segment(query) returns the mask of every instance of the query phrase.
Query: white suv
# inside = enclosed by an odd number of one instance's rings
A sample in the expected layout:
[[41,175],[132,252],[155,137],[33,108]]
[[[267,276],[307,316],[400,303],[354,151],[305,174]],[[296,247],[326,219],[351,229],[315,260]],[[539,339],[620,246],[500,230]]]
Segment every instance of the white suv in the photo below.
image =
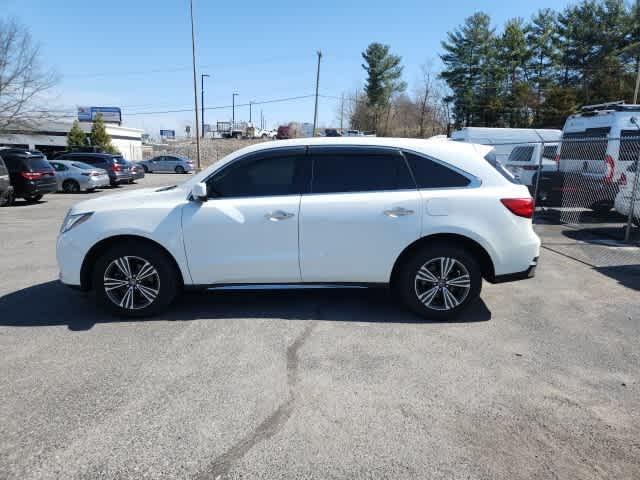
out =
[[492,283],[533,277],[541,243],[532,228],[533,203],[527,188],[483,158],[486,147],[459,143],[422,140],[356,137],[352,138],[309,138],[258,144],[238,150],[181,185],[116,194],[81,202],[68,212],[58,239],[57,253],[61,282],[95,292],[99,303],[120,315],[145,316],[163,311],[182,288],[218,288],[242,285],[390,285],[409,308],[426,317],[439,319],[453,316],[479,296],[483,276]]

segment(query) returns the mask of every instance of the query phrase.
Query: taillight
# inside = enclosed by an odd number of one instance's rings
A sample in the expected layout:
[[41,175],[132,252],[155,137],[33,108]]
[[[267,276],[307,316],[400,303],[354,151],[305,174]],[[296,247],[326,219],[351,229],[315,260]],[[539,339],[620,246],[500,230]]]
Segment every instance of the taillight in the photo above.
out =
[[21,172],[22,177],[28,180],[36,180],[41,178],[45,175],[44,174],[43,172]]
[[114,172],[122,171],[121,170],[121,166],[118,164],[112,164],[112,166],[111,170]]
[[501,199],[501,201],[505,207],[515,215],[526,218],[532,218],[534,211],[534,202],[532,198],[511,198],[507,199]]
[[558,168],[559,170],[560,158],[560,153],[558,153],[555,155],[555,159],[556,165]]
[[613,159],[610,155],[606,155],[605,157],[606,171],[604,181],[606,183],[610,183],[612,182],[615,169],[615,164]]

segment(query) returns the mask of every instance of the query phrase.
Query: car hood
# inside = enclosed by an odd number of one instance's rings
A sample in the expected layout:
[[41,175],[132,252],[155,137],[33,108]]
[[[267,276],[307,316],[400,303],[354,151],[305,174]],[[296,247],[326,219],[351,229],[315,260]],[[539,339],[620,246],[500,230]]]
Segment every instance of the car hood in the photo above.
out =
[[95,212],[113,210],[131,210],[152,203],[177,203],[186,199],[188,193],[181,185],[171,189],[165,189],[168,187],[161,187],[138,189],[126,192],[109,194],[96,198],[80,202],[71,208],[71,214],[89,212]]

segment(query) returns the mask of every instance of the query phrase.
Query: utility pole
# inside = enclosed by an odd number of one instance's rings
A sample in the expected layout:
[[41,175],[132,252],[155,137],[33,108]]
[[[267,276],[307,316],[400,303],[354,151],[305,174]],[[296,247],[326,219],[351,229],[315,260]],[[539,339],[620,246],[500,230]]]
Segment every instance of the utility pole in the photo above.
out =
[[249,101],[249,123],[253,122],[252,121],[252,101]]
[[260,119],[261,129],[264,129],[264,122],[263,111],[261,108],[260,113]]
[[239,94],[234,92],[232,95],[232,126],[231,124],[232,131],[235,126],[235,97],[239,95]]
[[[634,99],[632,103],[637,104],[639,90],[640,88],[640,54],[636,54],[637,71],[636,76],[636,81],[634,93]],[[636,21],[638,21],[638,17],[640,17],[640,0],[636,0]],[[636,41],[640,41],[640,39],[635,38]]]
[[204,102],[204,78],[206,77],[210,77],[210,75],[206,74],[201,74],[201,112],[202,130],[201,134],[203,139],[205,136],[205,114],[204,109],[205,111]]
[[344,106],[344,91],[341,96],[341,104],[340,123],[340,130],[342,134],[343,128],[343,124]]
[[315,136],[315,133],[317,125],[318,103],[319,85],[320,71],[320,67],[322,52],[318,49],[317,54],[318,58],[317,65],[316,90],[315,88],[315,101],[314,116],[312,136]]
[[191,33],[192,39],[192,55],[193,77],[194,101],[196,137],[196,147],[197,169],[199,172],[201,169],[200,145],[199,130],[199,123],[197,89],[196,63],[195,44],[194,20],[193,11],[193,0],[190,0]]

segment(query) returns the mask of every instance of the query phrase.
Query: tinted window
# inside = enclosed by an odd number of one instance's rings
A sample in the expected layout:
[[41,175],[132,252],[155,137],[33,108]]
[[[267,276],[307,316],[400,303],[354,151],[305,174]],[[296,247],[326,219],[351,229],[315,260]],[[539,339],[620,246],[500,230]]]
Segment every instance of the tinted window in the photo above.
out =
[[470,179],[443,165],[421,156],[409,152],[405,152],[405,156],[412,170],[419,188],[441,188],[464,187],[470,184]]
[[72,163],[73,166],[77,168],[86,170],[91,169],[93,169],[93,167],[84,163],[83,163],[75,162],[77,163]]
[[121,157],[113,157],[113,161],[114,159],[115,163],[117,163],[121,165],[127,165],[127,160],[120,156]]
[[24,160],[27,167],[32,170],[51,170],[51,166],[47,160],[43,157],[36,157],[34,158],[28,158]]
[[563,133],[560,151],[560,159],[579,160],[604,160],[606,153],[608,140],[607,137],[611,129],[607,127],[605,128],[597,128],[587,129],[582,132]]
[[416,188],[403,158],[398,154],[388,153],[342,153],[336,150],[336,153],[318,153],[313,155],[313,178],[312,193],[321,193],[354,192],[412,189]]
[[637,161],[640,155],[640,131],[636,130],[623,130],[621,133],[619,156],[619,161]]
[[531,160],[533,155],[534,147],[532,146],[524,146],[522,147],[515,147],[511,153],[509,157],[509,161],[518,162],[527,162]]
[[556,145],[552,145],[550,146],[545,146],[543,150],[543,158],[554,160],[556,155],[557,150],[557,146]]
[[55,171],[63,171],[67,169],[66,166],[60,163],[54,162],[50,162]]
[[237,161],[216,174],[207,181],[208,193],[210,197],[247,197],[287,195],[301,193],[302,179],[304,175],[304,157],[294,155],[266,156],[260,155]]

